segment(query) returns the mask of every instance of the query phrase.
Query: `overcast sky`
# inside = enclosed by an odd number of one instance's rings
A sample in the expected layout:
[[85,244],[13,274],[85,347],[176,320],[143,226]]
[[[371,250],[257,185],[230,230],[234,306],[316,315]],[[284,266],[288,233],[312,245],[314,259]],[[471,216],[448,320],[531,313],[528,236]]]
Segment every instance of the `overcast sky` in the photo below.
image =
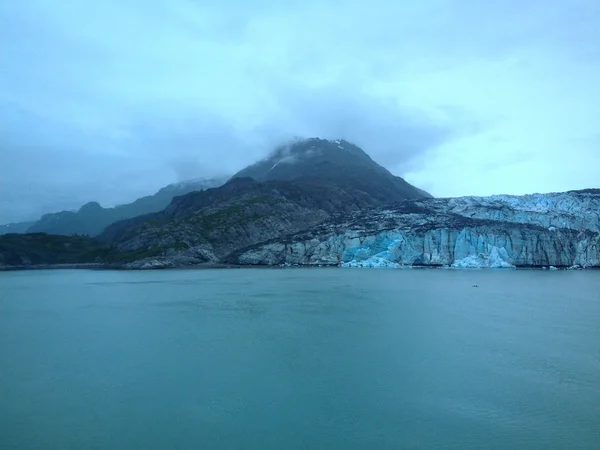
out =
[[133,200],[177,180],[234,172],[266,154],[276,144],[294,136],[342,138],[353,141],[396,174],[437,196],[546,192],[600,186],[600,2],[596,0],[424,0],[420,1],[358,0],[271,1],[267,0],[204,1],[194,0],[14,0],[0,3],[0,223],[37,218],[42,213],[77,207],[93,199],[106,206]]

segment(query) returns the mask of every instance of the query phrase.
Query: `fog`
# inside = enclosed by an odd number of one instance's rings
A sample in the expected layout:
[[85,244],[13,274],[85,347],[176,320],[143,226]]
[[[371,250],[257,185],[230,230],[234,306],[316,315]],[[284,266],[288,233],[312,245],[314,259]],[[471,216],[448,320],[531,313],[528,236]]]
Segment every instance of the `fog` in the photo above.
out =
[[25,2],[3,2],[0,6],[0,180],[0,223],[35,219],[43,213],[78,207],[93,199],[108,207],[152,193],[164,185],[184,179],[233,173],[295,136],[341,138],[354,142],[394,173],[437,196],[547,192],[600,186],[600,4],[596,1],[457,1],[390,2],[386,0],[279,3],[263,0],[208,2],[185,0],[146,0],[62,1],[32,0]]

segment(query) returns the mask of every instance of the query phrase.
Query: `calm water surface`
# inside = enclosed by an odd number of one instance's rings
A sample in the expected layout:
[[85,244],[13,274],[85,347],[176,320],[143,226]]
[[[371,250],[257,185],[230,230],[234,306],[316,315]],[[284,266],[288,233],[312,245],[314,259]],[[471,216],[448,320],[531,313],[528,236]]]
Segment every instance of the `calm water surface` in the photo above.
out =
[[7,449],[356,449],[600,449],[600,272],[505,271],[300,269],[270,270],[243,269],[140,272],[82,271],[41,271],[0,273],[0,448]]

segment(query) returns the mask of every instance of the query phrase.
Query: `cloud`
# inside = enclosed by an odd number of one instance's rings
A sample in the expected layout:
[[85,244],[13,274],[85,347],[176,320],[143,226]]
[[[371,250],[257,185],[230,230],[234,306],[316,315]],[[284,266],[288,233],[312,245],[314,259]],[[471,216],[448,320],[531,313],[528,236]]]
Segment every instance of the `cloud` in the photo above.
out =
[[[106,0],[102,2],[65,0],[58,9],[52,0],[1,3],[0,55],[0,222],[27,219],[58,209],[75,208],[92,199],[106,205],[133,200],[171,182],[197,176],[230,173],[262,157],[292,136],[343,138],[356,143],[391,170],[437,195],[485,194],[499,191],[514,193],[587,187],[598,182],[592,171],[597,146],[591,137],[598,135],[600,59],[600,15],[595,0],[580,0],[571,5],[556,1],[456,1],[390,2],[386,0],[281,3],[269,0],[206,2],[198,0]],[[568,173],[560,169],[566,153],[573,162]]]
[[437,119],[416,108],[406,108],[399,101],[359,91],[365,83],[361,81],[341,79],[338,83],[317,88],[312,88],[284,85],[274,89],[273,95],[277,103],[276,113],[257,129],[264,135],[286,139],[293,135],[304,137],[311,137],[315,136],[332,139],[342,138],[361,146],[381,163],[389,166],[408,167],[416,156],[424,153],[464,133],[470,133],[476,124],[474,117],[451,115],[439,110]]

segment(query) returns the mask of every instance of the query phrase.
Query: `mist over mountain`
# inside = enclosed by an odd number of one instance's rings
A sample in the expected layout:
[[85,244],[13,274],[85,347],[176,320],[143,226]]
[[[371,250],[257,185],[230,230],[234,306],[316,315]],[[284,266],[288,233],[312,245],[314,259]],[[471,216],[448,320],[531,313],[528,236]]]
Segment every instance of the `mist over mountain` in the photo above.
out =
[[349,191],[361,195],[368,195],[374,203],[389,203],[400,199],[430,197],[429,194],[413,186],[401,178],[393,175],[387,169],[373,161],[367,153],[357,146],[345,140],[312,139],[298,139],[277,148],[266,158],[238,172],[234,177],[249,177],[258,181],[277,180],[301,181],[314,180],[328,180]]
[[29,226],[24,232],[33,233],[43,233],[61,235],[84,235],[95,236],[99,234],[109,225],[118,221],[162,210],[168,205],[175,196],[182,195],[193,191],[206,189],[223,184],[227,178],[200,178],[171,184],[161,189],[154,194],[140,198],[129,204],[119,205],[112,208],[104,208],[97,202],[89,202],[76,211],[68,211],[46,214],[38,221]]
[[17,234],[26,233],[31,226],[35,224],[35,222],[32,221],[28,222],[22,222],[12,223],[0,225],[0,235],[6,234],[17,233]]

